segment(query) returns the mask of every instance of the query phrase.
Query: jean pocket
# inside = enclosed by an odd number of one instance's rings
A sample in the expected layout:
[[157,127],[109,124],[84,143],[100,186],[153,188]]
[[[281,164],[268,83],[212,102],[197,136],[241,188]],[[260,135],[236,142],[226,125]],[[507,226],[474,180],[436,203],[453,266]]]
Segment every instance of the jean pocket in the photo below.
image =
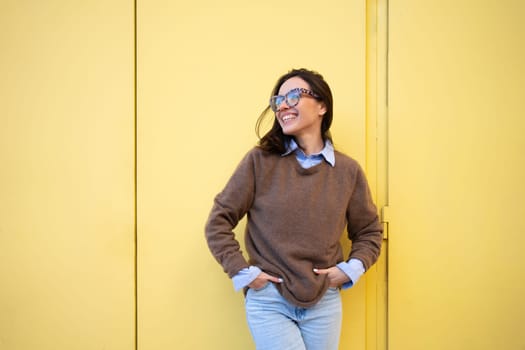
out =
[[267,282],[266,284],[259,288],[251,288],[253,291],[258,292],[262,291],[266,289],[270,286],[271,282]]

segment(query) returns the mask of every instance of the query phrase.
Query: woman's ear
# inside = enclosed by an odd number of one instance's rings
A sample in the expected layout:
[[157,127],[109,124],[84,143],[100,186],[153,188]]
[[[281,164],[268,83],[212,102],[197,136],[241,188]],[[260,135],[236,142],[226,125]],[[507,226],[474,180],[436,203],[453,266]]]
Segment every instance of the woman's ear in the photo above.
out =
[[324,102],[320,102],[319,105],[319,114],[320,116],[324,116],[324,113],[325,115],[327,111],[326,104]]

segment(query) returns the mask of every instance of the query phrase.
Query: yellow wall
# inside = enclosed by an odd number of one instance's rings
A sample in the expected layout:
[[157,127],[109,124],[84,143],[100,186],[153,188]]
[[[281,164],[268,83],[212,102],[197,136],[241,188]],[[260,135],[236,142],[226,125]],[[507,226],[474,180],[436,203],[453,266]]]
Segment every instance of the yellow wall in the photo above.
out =
[[[335,98],[334,138],[338,147],[356,158],[365,166],[379,207],[389,205],[389,242],[380,261],[354,289],[344,292],[345,315],[341,349],[501,349],[522,350],[525,344],[519,336],[524,320],[525,264],[521,255],[525,188],[520,182],[525,178],[522,105],[525,77],[524,26],[520,16],[525,9],[521,1],[390,1],[388,19],[386,1],[304,1],[300,4],[269,1],[259,4],[239,0],[187,2],[159,1],[138,2],[138,35],[137,126],[134,130],[133,1],[0,1],[0,282],[0,349],[135,349],[134,202],[138,204],[138,291],[138,349],[253,349],[244,318],[243,300],[208,252],[202,230],[213,199],[247,149],[257,141],[252,130],[276,77],[292,67],[303,66],[319,70],[331,84]],[[137,198],[134,191],[134,132],[137,131]],[[388,335],[385,314],[387,262],[389,282]],[[386,24],[389,28],[387,61]]]
[[129,1],[92,1],[88,2],[1,0],[0,8],[0,350],[61,349],[132,349],[134,340],[133,236],[134,232],[133,195],[133,9]]
[[389,250],[389,349],[397,350],[488,349],[520,350],[525,348],[523,329],[525,322],[525,260],[523,256],[525,226],[522,217],[525,212],[525,172],[524,153],[525,149],[523,101],[525,89],[524,6],[523,1],[452,1],[448,0],[422,1],[391,0],[389,23],[389,203],[391,211]]

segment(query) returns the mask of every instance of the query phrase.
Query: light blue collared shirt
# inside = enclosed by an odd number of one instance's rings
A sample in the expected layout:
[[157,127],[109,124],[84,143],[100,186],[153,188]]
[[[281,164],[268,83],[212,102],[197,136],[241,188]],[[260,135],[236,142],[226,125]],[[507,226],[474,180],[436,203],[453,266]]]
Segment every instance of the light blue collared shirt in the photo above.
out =
[[288,144],[286,152],[282,154],[283,157],[289,155],[294,152],[297,159],[301,166],[306,169],[316,165],[320,163],[324,160],[328,163],[333,167],[335,166],[335,158],[334,149],[332,144],[329,139],[326,141],[323,149],[319,152],[315,154],[310,155],[306,155],[303,151],[297,144],[294,139],[291,139],[290,143]]
[[[323,149],[318,153],[307,156],[292,138],[289,144],[288,144],[286,152],[282,154],[283,157],[295,153],[296,158],[302,167],[306,169],[319,164],[324,160],[333,167],[335,166],[335,156],[333,146],[329,139],[326,141]],[[352,287],[359,279],[365,271],[363,263],[357,259],[351,259],[347,262],[345,261],[337,264],[336,266],[344,272],[349,277],[350,281],[342,285],[342,289],[346,289]],[[234,288],[237,291],[249,285],[262,271],[261,269],[255,266],[251,266],[248,268],[244,268],[232,277]]]

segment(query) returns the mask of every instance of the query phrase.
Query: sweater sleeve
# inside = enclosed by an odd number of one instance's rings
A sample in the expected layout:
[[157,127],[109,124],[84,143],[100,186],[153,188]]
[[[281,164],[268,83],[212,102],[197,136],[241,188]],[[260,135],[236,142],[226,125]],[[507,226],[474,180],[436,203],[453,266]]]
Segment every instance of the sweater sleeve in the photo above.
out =
[[215,197],[214,202],[205,227],[205,235],[209,249],[214,257],[221,265],[230,278],[237,274],[241,269],[250,267],[240,249],[239,243],[235,237],[233,230],[250,208],[254,199],[255,184],[254,165],[251,151],[242,160],[222,191]]
[[347,210],[347,218],[348,222],[347,229],[349,238],[352,242],[352,245],[349,259],[353,258],[361,260],[367,271],[376,261],[380,253],[383,237],[383,229],[378,217],[376,205],[373,202],[368,184],[364,173],[362,169],[358,167],[355,178],[354,189],[351,196]]

